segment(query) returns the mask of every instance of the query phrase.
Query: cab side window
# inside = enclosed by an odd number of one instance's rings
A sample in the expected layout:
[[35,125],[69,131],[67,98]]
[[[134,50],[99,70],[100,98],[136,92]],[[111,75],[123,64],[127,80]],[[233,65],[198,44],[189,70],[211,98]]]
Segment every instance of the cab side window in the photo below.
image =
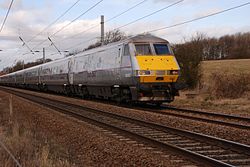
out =
[[124,47],[124,52],[123,56],[129,56],[130,55],[129,51],[129,47],[127,43]]
[[121,67],[127,67],[131,66],[130,54],[129,50],[129,46],[130,45],[126,44],[125,43],[124,48],[122,59]]

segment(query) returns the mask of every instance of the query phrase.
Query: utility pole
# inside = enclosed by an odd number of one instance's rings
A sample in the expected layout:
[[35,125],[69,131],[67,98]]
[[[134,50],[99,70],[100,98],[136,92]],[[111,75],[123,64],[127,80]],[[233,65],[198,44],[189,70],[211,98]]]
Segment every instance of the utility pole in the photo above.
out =
[[103,46],[104,42],[104,15],[101,15],[101,43]]
[[43,65],[45,62],[45,48],[43,48]]

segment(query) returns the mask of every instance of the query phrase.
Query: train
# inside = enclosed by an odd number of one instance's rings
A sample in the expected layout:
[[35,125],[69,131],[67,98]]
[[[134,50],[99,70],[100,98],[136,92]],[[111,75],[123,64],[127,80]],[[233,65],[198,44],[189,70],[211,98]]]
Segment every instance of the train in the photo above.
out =
[[122,102],[141,102],[159,104],[166,102],[172,102],[178,94],[178,90],[176,86],[180,73],[180,68],[168,41],[157,36],[146,34],[141,35],[137,35],[121,41],[102,46],[82,52],[72,56],[53,61],[15,72],[0,76],[0,85],[38,90],[48,92],[48,91],[70,95],[80,96],[84,98],[98,98],[112,100]]

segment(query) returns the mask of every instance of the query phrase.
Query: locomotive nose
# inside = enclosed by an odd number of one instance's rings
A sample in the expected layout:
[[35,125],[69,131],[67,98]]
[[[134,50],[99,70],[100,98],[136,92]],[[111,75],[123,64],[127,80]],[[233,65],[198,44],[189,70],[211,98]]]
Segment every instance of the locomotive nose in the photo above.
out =
[[137,61],[139,66],[139,70],[136,73],[136,75],[140,78],[140,82],[143,83],[148,83],[161,82],[159,83],[166,82],[170,83],[172,82],[176,82],[178,78],[180,69],[174,56],[166,55],[162,55],[164,56],[137,56]]

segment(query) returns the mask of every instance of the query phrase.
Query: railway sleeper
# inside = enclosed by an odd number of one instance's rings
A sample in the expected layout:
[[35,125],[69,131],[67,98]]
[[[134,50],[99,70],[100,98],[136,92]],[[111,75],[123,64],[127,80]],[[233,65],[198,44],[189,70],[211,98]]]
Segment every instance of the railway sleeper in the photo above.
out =
[[214,148],[211,146],[204,146],[192,147],[188,146],[190,147],[183,147],[184,149],[192,151],[199,151],[204,150],[208,150]]
[[225,150],[219,149],[214,149],[210,150],[205,150],[195,151],[200,154],[207,155],[208,157],[208,154],[216,155],[227,154]]
[[242,155],[235,153],[231,153],[229,154],[214,155],[209,155],[209,157],[219,159],[219,160],[226,159],[232,159],[232,158],[236,159],[237,158],[241,158],[242,156]]
[[226,160],[228,159],[224,160],[220,160],[226,163],[233,164],[238,166],[239,165],[249,165],[250,163],[250,159],[245,158],[243,159],[234,159]]
[[192,146],[202,146],[203,144],[199,142],[188,143],[184,143],[176,144],[174,142],[170,143],[173,144],[179,147]]

